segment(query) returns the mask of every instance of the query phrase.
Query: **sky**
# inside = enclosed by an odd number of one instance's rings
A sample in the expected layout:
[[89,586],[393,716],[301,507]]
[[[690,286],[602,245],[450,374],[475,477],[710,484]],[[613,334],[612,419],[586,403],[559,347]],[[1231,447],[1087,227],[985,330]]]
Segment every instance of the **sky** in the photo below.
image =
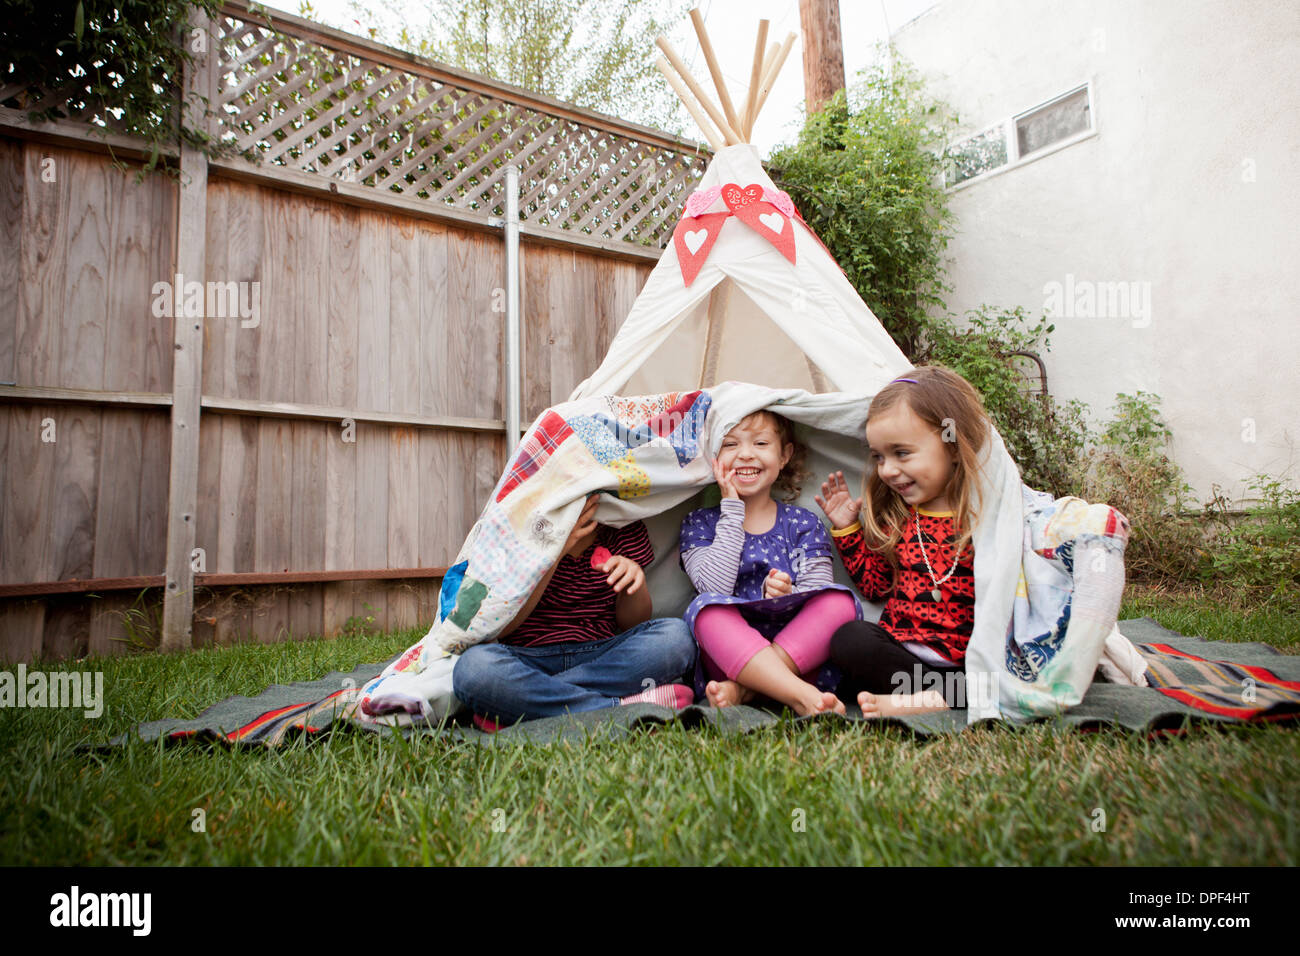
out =
[[[781,42],[789,32],[800,33],[798,0],[698,0],[707,30],[734,100],[747,88],[759,18],[770,19],[769,41]],[[878,42],[935,4],[938,0],[839,0],[846,75],[851,84],[856,73],[870,64]],[[802,43],[797,39],[755,126],[752,141],[766,157],[778,143],[793,141],[801,124],[803,109]],[[688,20],[684,18],[675,47],[716,103],[716,98],[699,45]],[[313,0],[316,20],[337,29],[365,35],[354,19],[348,0]],[[273,0],[263,5],[298,14],[298,0]],[[690,120],[683,133],[690,138],[703,139]],[[405,5],[413,10],[428,9],[421,0],[407,0]],[[652,47],[645,52],[648,58],[656,57],[659,51]]]

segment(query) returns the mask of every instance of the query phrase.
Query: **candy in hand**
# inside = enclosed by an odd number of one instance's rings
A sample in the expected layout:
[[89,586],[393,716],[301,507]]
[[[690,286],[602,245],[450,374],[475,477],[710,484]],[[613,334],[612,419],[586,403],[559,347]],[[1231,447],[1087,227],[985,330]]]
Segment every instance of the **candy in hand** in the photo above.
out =
[[597,546],[592,555],[590,563],[592,568],[598,570],[613,557],[612,553],[606,548],[602,546]]

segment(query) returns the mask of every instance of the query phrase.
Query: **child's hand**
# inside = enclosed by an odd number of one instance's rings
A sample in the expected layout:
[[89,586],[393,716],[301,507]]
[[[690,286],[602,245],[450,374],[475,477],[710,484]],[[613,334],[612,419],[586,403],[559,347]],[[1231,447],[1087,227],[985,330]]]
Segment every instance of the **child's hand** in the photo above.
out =
[[[569,535],[562,553],[573,555],[575,550],[586,550],[584,540],[595,531],[597,524],[593,517],[599,503],[599,494],[593,494],[588,498],[578,519]],[[581,543],[585,546],[580,549],[575,548]]]
[[645,583],[644,569],[634,560],[623,555],[613,555],[597,569],[608,574],[607,582],[616,593],[621,593],[625,587],[628,594],[636,593]]
[[858,516],[863,504],[862,498],[852,498],[841,471],[829,475],[827,481],[822,484],[822,495],[814,498],[836,530],[849,527],[858,521]]
[[740,497],[734,483],[735,469],[725,470],[717,459],[713,464],[714,475],[724,497],[737,499]]
[[764,598],[771,598],[783,596],[792,592],[793,582],[789,575],[773,568],[764,581]]

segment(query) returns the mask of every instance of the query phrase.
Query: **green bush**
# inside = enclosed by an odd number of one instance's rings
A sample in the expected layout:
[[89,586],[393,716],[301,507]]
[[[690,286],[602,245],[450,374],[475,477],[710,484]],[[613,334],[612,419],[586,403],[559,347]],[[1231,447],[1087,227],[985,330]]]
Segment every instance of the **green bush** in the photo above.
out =
[[1131,535],[1124,562],[1130,577],[1158,581],[1188,581],[1197,578],[1204,539],[1203,522],[1185,511],[1191,492],[1178,465],[1165,454],[1171,434],[1160,413],[1158,396],[1140,391],[1133,395],[1117,394],[1115,416],[1100,430],[1089,452],[1081,496],[1090,501],[1109,503],[1130,519]]
[[1250,593],[1269,603],[1290,609],[1300,609],[1300,492],[1290,488],[1279,478],[1262,474],[1246,481],[1259,504],[1249,509],[1243,518],[1234,518],[1227,500],[1217,488],[1206,510],[1214,532],[1203,555],[1201,570],[1202,576],[1215,584]]
[[[5,104],[24,109],[56,90],[65,92],[44,109],[28,111],[32,121],[54,120],[76,115],[88,120],[96,118],[124,133],[141,136],[150,155],[144,171],[160,169],[160,151],[176,141],[178,129],[190,145],[214,155],[225,151],[207,139],[206,132],[183,125],[181,80],[185,64],[193,63],[194,55],[181,32],[192,9],[198,9],[215,19],[219,6],[216,0],[141,0],[125,5],[115,0],[79,0],[67,3],[32,0],[9,0],[0,23],[0,63],[11,66],[10,79],[23,88]],[[203,112],[197,100],[191,105]]]
[[927,98],[915,70],[891,54],[887,62],[865,71],[850,100],[842,90],[806,122],[795,145],[775,150],[770,161],[774,180],[790,194],[801,214],[826,245],[855,288],[907,356],[915,356],[929,308],[944,308],[944,253],[952,217],[941,183],[946,141],[953,127],[944,106]]
[[1088,435],[1085,419],[1086,405],[1077,401],[1058,403],[1049,395],[1027,396],[1024,377],[1010,357],[1015,351],[1046,352],[1049,348],[1048,336],[1055,328],[1042,318],[1032,325],[1023,309],[1001,310],[983,306],[966,314],[966,325],[959,329],[951,318],[928,320],[919,358],[925,364],[941,364],[964,376],[983,397],[985,406],[1028,485],[1061,496],[1078,493]]

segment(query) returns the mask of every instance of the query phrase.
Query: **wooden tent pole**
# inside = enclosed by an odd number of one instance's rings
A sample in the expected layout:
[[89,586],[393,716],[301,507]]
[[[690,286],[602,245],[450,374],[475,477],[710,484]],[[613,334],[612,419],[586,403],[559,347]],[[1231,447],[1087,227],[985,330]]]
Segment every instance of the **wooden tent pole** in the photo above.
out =
[[780,71],[792,48],[794,42],[797,38],[797,34],[791,32],[787,37],[775,61],[769,69],[764,79],[755,111],[755,118],[762,107],[771,90]]
[[701,132],[708,141],[715,151],[723,149],[726,144],[721,136],[714,128],[707,117],[695,103],[694,98],[664,57],[660,56],[656,61],[657,68],[661,71],[699,127]]
[[735,132],[743,135],[743,127],[736,113],[727,88],[724,77],[718,63],[701,14],[697,6],[690,10],[690,16],[727,121]]
[[708,302],[708,320],[705,349],[698,387],[705,388],[716,384],[717,369],[726,320],[732,295],[733,281],[725,277],[722,282],[711,291]]
[[727,121],[718,108],[712,103],[707,94],[690,73],[689,69],[665,37],[661,35],[655,41],[665,56],[721,132],[728,146],[742,142],[740,137]]
[[751,78],[747,94],[745,112],[742,121],[742,133],[748,141],[751,136],[759,89],[763,74],[764,56],[767,35],[770,23],[768,19],[760,19],[751,72]]

